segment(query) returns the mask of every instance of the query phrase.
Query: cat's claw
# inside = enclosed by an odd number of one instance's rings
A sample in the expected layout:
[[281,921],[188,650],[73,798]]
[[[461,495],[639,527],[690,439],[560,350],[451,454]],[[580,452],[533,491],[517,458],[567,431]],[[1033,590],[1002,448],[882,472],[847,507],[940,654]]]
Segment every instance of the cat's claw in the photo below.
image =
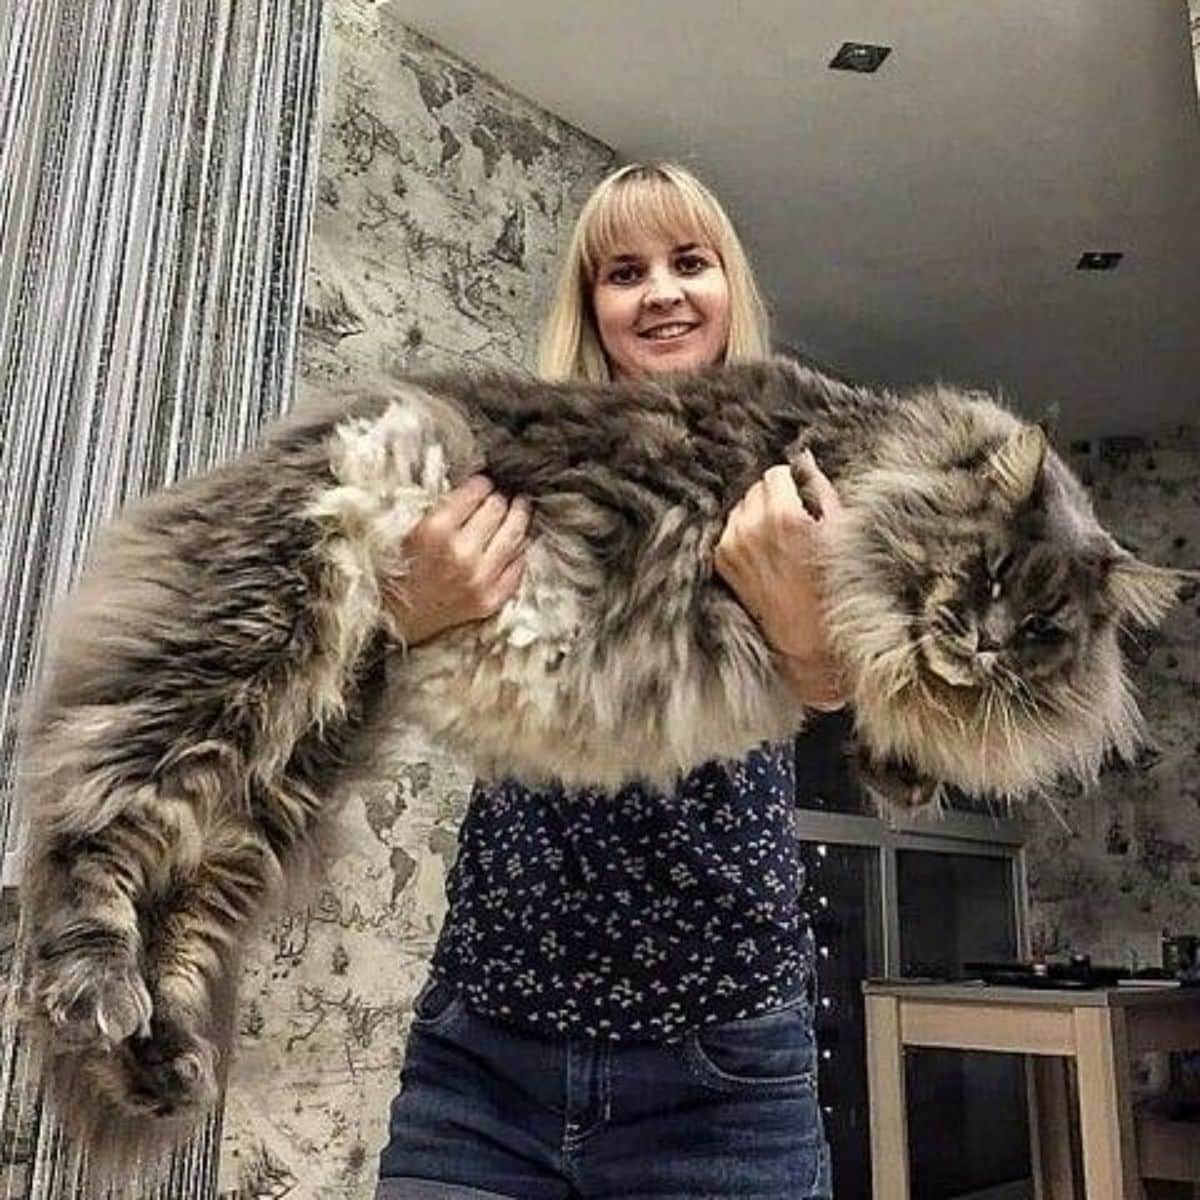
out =
[[206,1106],[216,1099],[218,1092],[216,1074],[217,1056],[214,1046],[203,1038],[155,1021],[147,1038],[130,1040],[124,1048],[124,1103],[132,1110],[160,1117],[168,1117]]
[[50,1024],[60,1045],[76,1049],[99,1044],[110,1049],[136,1035],[146,1036],[151,1028],[152,1000],[136,963],[120,957],[77,956],[41,964],[33,983],[35,1002]]

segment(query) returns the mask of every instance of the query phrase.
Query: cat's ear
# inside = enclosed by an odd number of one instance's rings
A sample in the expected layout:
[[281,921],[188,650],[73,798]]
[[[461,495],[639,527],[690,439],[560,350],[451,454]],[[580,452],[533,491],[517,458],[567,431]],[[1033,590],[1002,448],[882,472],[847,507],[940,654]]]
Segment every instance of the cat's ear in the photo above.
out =
[[1053,400],[1046,408],[1042,416],[1037,419],[1036,424],[1042,429],[1048,441],[1052,441],[1060,423],[1061,417],[1061,406],[1058,400]]
[[1151,626],[1158,625],[1176,601],[1182,588],[1196,578],[1197,573],[1153,566],[1142,562],[1124,549],[1117,547],[1114,557],[1109,560],[1104,585],[1106,594],[1118,613],[1142,625]]
[[990,455],[985,469],[1004,498],[1014,505],[1020,505],[1032,497],[1042,471],[1049,445],[1046,433],[1040,426],[1022,424]]

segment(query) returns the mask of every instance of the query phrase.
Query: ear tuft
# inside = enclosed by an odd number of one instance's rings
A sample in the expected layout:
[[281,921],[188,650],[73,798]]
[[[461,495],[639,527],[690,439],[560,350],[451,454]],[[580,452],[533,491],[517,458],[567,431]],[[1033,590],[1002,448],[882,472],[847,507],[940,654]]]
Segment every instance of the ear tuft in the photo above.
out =
[[1028,501],[1033,495],[1044,464],[1049,445],[1045,431],[1040,426],[1023,424],[1011,434],[989,458],[986,470],[1003,496],[1015,506]]
[[1054,400],[1049,404],[1041,417],[1037,420],[1036,424],[1044,433],[1048,441],[1053,441],[1055,433],[1059,426],[1061,418],[1061,406],[1058,400]]
[[1176,601],[1182,588],[1198,576],[1193,572],[1153,566],[1142,562],[1125,551],[1111,563],[1105,586],[1109,597],[1120,614],[1146,626],[1154,626],[1160,623]]

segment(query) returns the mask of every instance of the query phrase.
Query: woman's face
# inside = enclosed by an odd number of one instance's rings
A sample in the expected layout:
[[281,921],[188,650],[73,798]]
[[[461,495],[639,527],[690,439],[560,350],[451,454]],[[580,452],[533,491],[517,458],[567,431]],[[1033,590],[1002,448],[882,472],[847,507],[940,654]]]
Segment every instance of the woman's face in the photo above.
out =
[[632,379],[659,372],[684,370],[715,364],[723,358],[729,331],[730,305],[728,281],[720,259],[712,248],[685,238],[670,238],[654,234],[632,236],[601,264],[591,291],[597,331],[615,379]]

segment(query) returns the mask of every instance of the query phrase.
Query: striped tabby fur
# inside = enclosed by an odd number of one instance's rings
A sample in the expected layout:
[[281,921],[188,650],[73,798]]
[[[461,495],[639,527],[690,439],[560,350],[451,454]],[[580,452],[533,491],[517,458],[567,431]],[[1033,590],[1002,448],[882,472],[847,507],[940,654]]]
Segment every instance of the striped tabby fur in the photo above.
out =
[[[388,772],[388,732],[417,723],[488,773],[614,786],[638,775],[658,779],[798,730],[805,720],[756,624],[712,574],[712,552],[731,507],[766,468],[811,446],[846,505],[827,565],[831,634],[850,681],[865,769],[881,794],[903,802],[927,799],[942,784],[1018,797],[1068,775],[1090,781],[1108,751],[1129,752],[1139,729],[1116,641],[1121,621],[1158,621],[1175,595],[1176,575],[1139,564],[1097,525],[1084,493],[1039,433],[986,398],[938,388],[894,396],[848,387],[782,360],[618,386],[552,384],[495,375],[383,381],[303,408],[252,454],[135,505],[101,540],[88,575],[57,618],[45,684],[28,721],[23,801],[31,830],[24,898],[30,926],[27,993],[65,1116],[111,1162],[179,1133],[214,1096],[229,1052],[229,1010],[238,949],[335,804],[339,780]],[[406,651],[398,646],[378,586],[407,529],[447,488],[483,468],[504,492],[532,497],[535,539],[519,594],[497,615]]]

